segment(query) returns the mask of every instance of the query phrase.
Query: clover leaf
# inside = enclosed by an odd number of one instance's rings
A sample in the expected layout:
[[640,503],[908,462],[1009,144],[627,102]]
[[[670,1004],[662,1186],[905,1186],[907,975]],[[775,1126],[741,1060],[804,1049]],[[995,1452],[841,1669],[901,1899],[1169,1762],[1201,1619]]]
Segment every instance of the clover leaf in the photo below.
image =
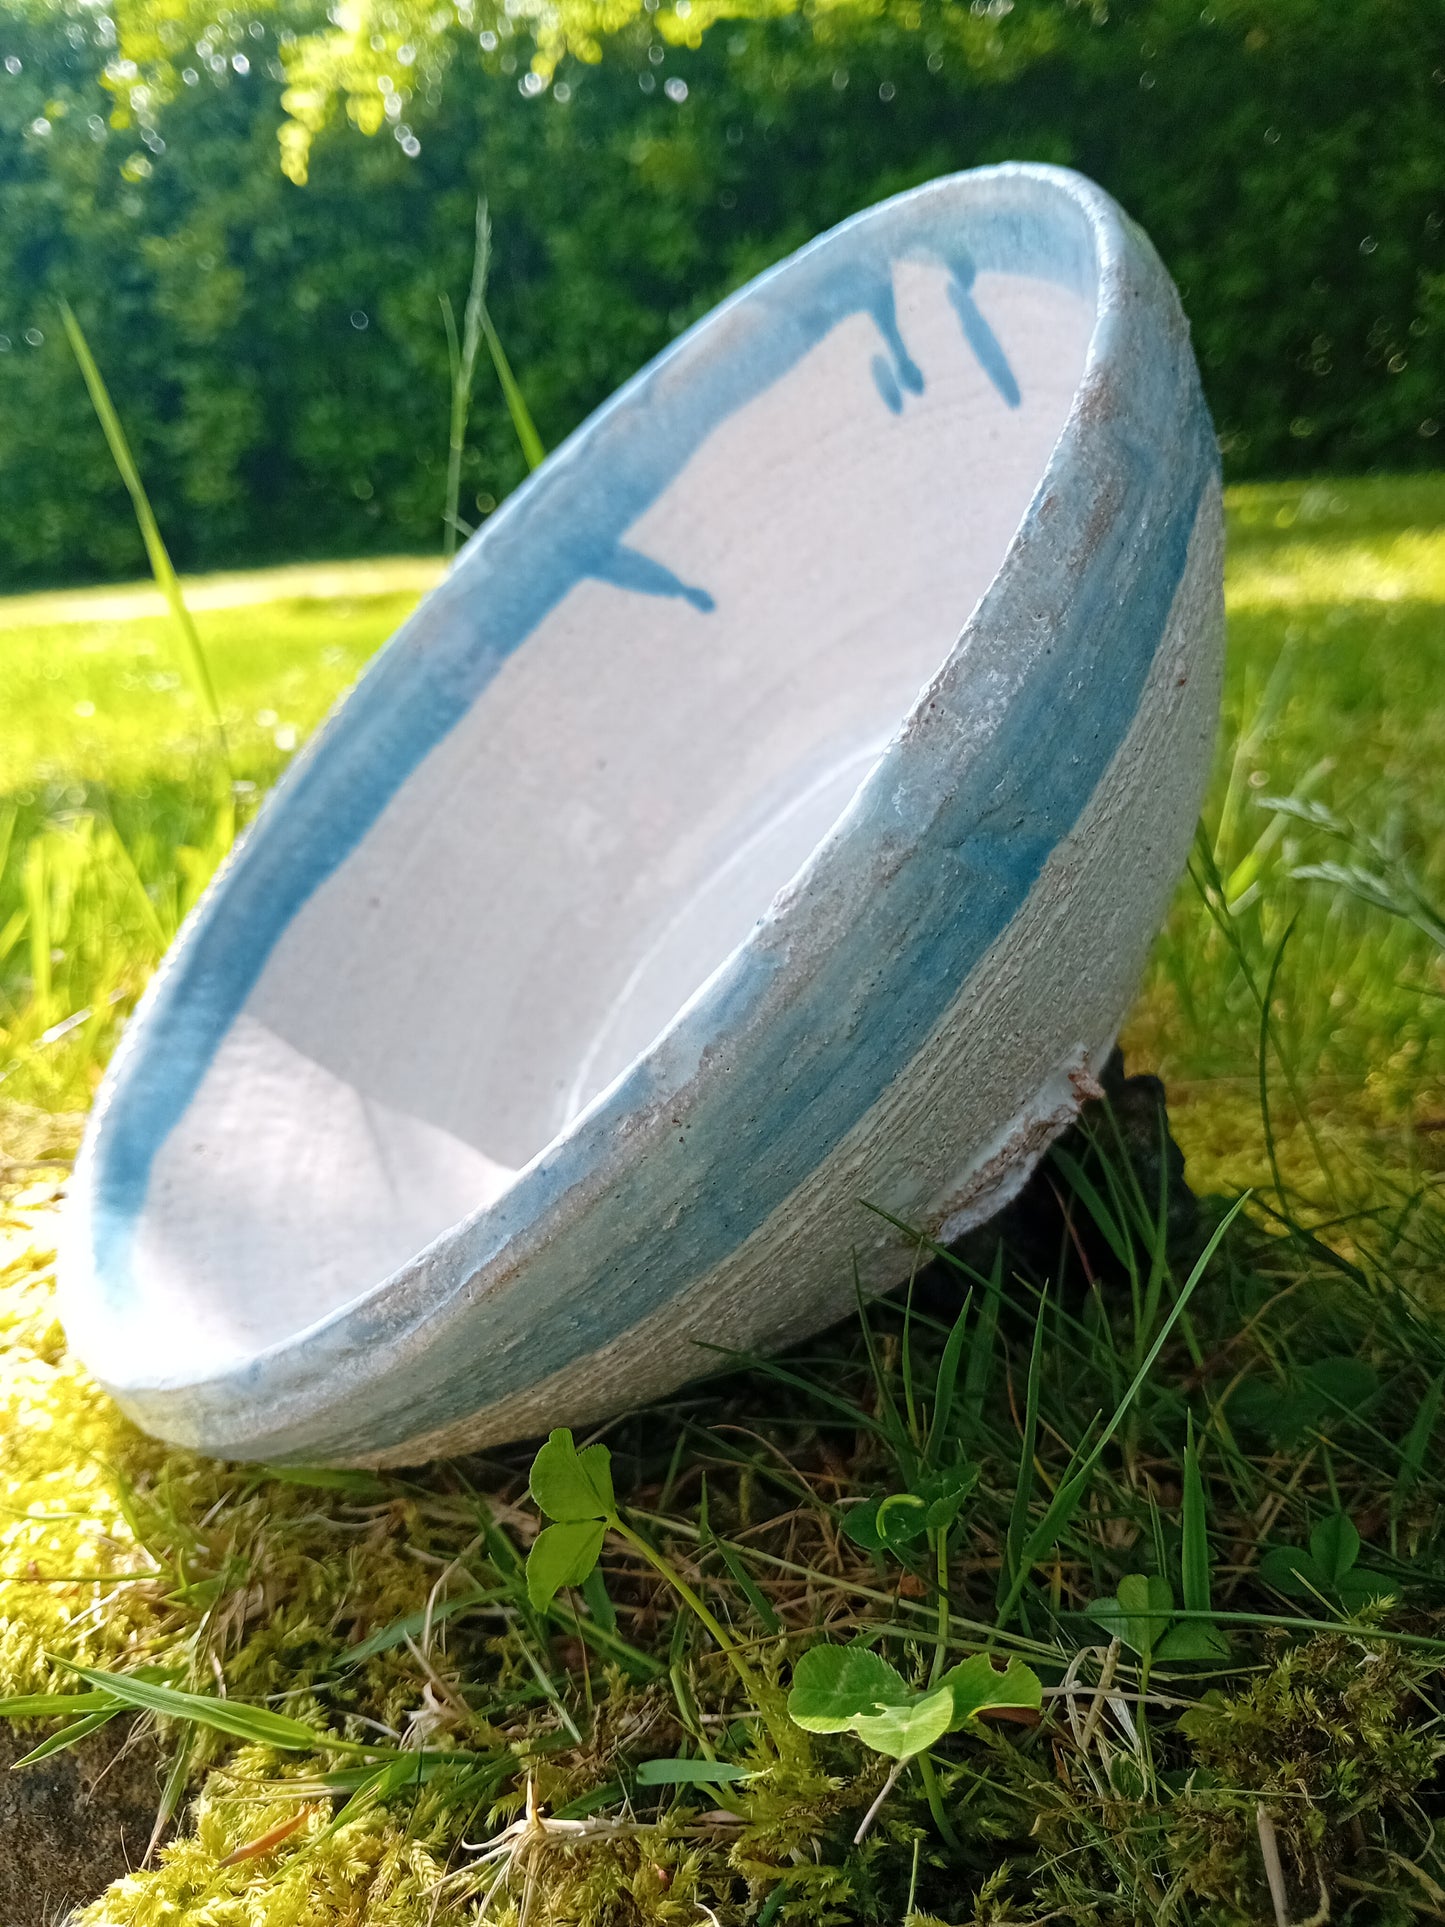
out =
[[953,1698],[954,1716],[950,1730],[959,1730],[969,1721],[991,1713],[1007,1713],[1011,1711],[1038,1712],[1042,1703],[1042,1685],[1032,1669],[1016,1658],[1011,1658],[1002,1673],[994,1666],[988,1654],[979,1652],[943,1675],[939,1685],[948,1687]]
[[1231,1658],[1231,1649],[1226,1635],[1213,1622],[1182,1619],[1173,1624],[1155,1648],[1155,1657],[1168,1663],[1211,1663]]
[[892,1665],[868,1648],[823,1646],[810,1649],[797,1663],[788,1704],[789,1716],[806,1731],[825,1733],[852,1732],[872,1750],[901,1762],[924,1752],[940,1738],[988,1712],[1009,1709],[1037,1710],[1041,1703],[1041,1684],[1031,1669],[1014,1659],[1003,1673],[995,1669],[987,1654],[978,1654],[949,1671],[927,1689],[911,1690]]
[[868,1551],[896,1551],[922,1539],[928,1531],[945,1529],[952,1524],[979,1475],[979,1468],[971,1463],[923,1475],[909,1492],[882,1496],[849,1510],[842,1525],[846,1536]]
[[1173,1589],[1163,1575],[1128,1574],[1120,1580],[1116,1595],[1095,1601],[1089,1609],[1090,1616],[1110,1635],[1144,1658],[1156,1657],[1167,1662],[1209,1662],[1229,1657],[1229,1645],[1223,1633],[1209,1620],[1176,1619]]
[[1361,1544],[1359,1533],[1347,1515],[1338,1512],[1320,1521],[1311,1532],[1308,1550],[1297,1547],[1272,1547],[1265,1552],[1258,1567],[1261,1579],[1285,1594],[1304,1597],[1328,1596],[1337,1599],[1347,1611],[1354,1612],[1371,1600],[1399,1592],[1395,1581],[1357,1565]]
[[1116,1638],[1142,1656],[1150,1656],[1168,1628],[1174,1609],[1173,1593],[1168,1580],[1161,1575],[1128,1574],[1121,1579],[1115,1596],[1097,1600],[1090,1608],[1090,1615],[1112,1638]]
[[873,1650],[856,1644],[848,1646],[818,1646],[804,1653],[796,1664],[788,1704],[789,1716],[803,1729],[824,1735],[849,1730],[857,1717],[885,1706],[906,1704],[911,1693],[894,1667]]
[[555,1429],[534,1458],[528,1486],[539,1509],[554,1522],[540,1531],[529,1552],[526,1567],[527,1593],[534,1609],[545,1612],[561,1588],[582,1584],[594,1570],[608,1526],[617,1516],[608,1447],[597,1443],[578,1451],[569,1429]]
[[533,1542],[526,1562],[526,1580],[529,1599],[535,1611],[545,1611],[562,1588],[582,1585],[595,1568],[606,1533],[606,1523],[599,1520],[556,1523],[545,1527]]
[[549,1519],[563,1523],[614,1516],[616,1508],[608,1447],[599,1443],[577,1450],[570,1429],[553,1429],[546,1443],[538,1450],[530,1472],[529,1487],[534,1502]]
[[1276,1380],[1248,1379],[1238,1387],[1230,1401],[1230,1417],[1284,1447],[1295,1443],[1311,1432],[1357,1416],[1380,1395],[1380,1377],[1367,1362],[1348,1356],[1329,1356],[1291,1371],[1282,1384]]

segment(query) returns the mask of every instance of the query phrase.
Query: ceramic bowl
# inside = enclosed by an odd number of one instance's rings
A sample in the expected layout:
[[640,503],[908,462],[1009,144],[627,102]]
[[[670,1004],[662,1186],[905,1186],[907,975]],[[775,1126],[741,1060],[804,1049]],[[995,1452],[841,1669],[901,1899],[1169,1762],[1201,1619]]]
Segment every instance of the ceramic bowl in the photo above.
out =
[[1216,449],[1178,299],[1148,240],[1095,185],[1060,169],[1006,165],[939,180],[856,216],[735,294],[623,387],[496,512],[295,764],[183,933],[123,1039],[78,1170],[63,1271],[64,1316],[79,1354],[142,1427],[217,1455],[294,1462],[400,1463],[594,1420],[667,1392],[732,1349],[778,1348],[824,1325],[909,1269],[911,1246],[876,1210],[946,1239],[1003,1203],[1093,1087],[1186,854],[1212,746],[1222,657],[1221,518]]

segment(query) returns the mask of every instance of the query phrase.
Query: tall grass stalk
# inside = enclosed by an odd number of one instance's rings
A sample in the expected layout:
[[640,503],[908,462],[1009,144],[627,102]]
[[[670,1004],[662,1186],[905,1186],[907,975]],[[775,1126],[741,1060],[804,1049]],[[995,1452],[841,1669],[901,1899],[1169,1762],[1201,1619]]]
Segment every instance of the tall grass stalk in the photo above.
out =
[[452,384],[443,547],[443,554],[449,561],[454,555],[460,530],[459,515],[461,474],[476,362],[483,335],[482,320],[490,261],[490,226],[485,198],[479,198],[476,206],[473,268],[459,341],[450,299],[444,292],[440,298],[447,335]]
[[448,561],[455,555],[458,534],[471,533],[459,519],[461,476],[477,358],[483,339],[486,343],[518,441],[530,471],[540,466],[546,452],[504,350],[487,305],[486,295],[491,259],[491,229],[487,199],[481,196],[476,203],[473,268],[459,337],[450,297],[443,293],[440,300],[447,337],[451,378],[451,399],[443,551]]
[[129,494],[156,584],[165,598],[181,640],[184,661],[211,718],[228,787],[233,776],[229,742],[207,657],[186,602],[124,430],[79,322],[67,301],[59,302],[63,324],[114,461]]

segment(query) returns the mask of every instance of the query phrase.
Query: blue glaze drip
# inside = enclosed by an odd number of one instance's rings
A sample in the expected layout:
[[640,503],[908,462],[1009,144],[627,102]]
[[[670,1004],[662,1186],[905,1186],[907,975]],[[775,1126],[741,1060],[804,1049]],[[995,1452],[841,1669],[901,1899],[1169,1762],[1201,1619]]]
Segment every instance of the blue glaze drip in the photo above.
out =
[[593,576],[625,590],[654,596],[681,598],[702,613],[712,612],[716,606],[714,598],[706,590],[686,583],[665,565],[625,544],[618,543],[607,556],[598,560],[590,571]]
[[974,264],[966,255],[955,256],[948,292],[950,301],[960,318],[965,338],[980,364],[998,392],[1010,408],[1017,408],[1021,401],[1021,392],[1002,346],[974,300],[971,292],[976,272]]
[[896,300],[890,274],[886,288],[877,291],[869,305],[875,322],[892,358],[900,387],[917,395],[924,391],[924,378],[921,370],[909,354],[903,340],[897,317]]
[[900,415],[903,405],[903,398],[893,368],[883,355],[875,354],[870,365],[874,382],[883,401],[892,413]]

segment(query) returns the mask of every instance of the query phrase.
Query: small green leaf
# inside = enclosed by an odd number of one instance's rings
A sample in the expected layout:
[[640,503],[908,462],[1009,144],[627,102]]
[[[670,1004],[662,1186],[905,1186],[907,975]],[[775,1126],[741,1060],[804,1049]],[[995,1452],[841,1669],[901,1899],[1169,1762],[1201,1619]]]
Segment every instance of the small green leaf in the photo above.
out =
[[1367,1362],[1349,1355],[1326,1357],[1303,1369],[1300,1376],[1316,1400],[1321,1420],[1338,1419],[1342,1410],[1348,1416],[1364,1408],[1378,1396],[1380,1389],[1379,1376]]
[[1011,1658],[1005,1670],[998,1671],[987,1653],[978,1653],[946,1672],[938,1684],[949,1689],[953,1707],[950,1730],[955,1730],[984,1713],[1004,1709],[1039,1710],[1042,1704],[1042,1684],[1032,1669],[1016,1658]]
[[903,1705],[886,1706],[874,1714],[858,1714],[850,1724],[859,1738],[874,1751],[896,1760],[906,1760],[924,1751],[951,1729],[954,1722],[953,1695],[947,1686],[941,1684],[933,1692]]
[[1327,1576],[1308,1552],[1298,1547],[1278,1546],[1269,1548],[1261,1556],[1257,1570],[1261,1579],[1277,1590],[1293,1596],[1314,1597],[1331,1589]]
[[842,1520],[845,1536],[869,1551],[891,1550],[897,1552],[921,1540],[929,1530],[939,1530],[950,1526],[980,1474],[977,1465],[966,1464],[922,1476],[911,1492],[888,1495],[849,1509]]
[[1277,1380],[1247,1380],[1230,1399],[1231,1417],[1283,1446],[1294,1443],[1311,1431],[1336,1425],[1363,1409],[1379,1395],[1379,1377],[1367,1363],[1347,1356],[1325,1358],[1290,1372],[1282,1383]]
[[792,1720],[806,1730],[819,1733],[854,1732],[870,1749],[901,1761],[923,1752],[942,1736],[986,1712],[1006,1708],[1038,1709],[1042,1687],[1033,1671],[1014,1659],[1003,1673],[996,1670],[986,1654],[978,1654],[943,1676],[933,1688],[918,1694],[910,1690],[893,1667],[874,1652],[856,1644],[848,1647],[825,1646],[812,1649],[797,1662],[788,1708]]
[[529,1600],[536,1611],[546,1611],[561,1588],[581,1585],[595,1567],[605,1537],[606,1525],[600,1518],[553,1524],[543,1529],[531,1546],[526,1563],[526,1577]]
[[1335,1589],[1345,1609],[1353,1613],[1375,1600],[1399,1596],[1400,1588],[1398,1580],[1355,1565],[1336,1582]]
[[963,1464],[924,1477],[917,1482],[916,1491],[925,1504],[925,1523],[930,1530],[937,1530],[950,1526],[956,1518],[964,1500],[979,1478],[979,1466],[971,1464]]
[[855,1644],[850,1646],[823,1645],[808,1650],[795,1665],[788,1703],[789,1716],[804,1730],[819,1733],[839,1733],[850,1729],[858,1715],[875,1713],[885,1706],[907,1704],[910,1691],[896,1670],[878,1654]]
[[1226,1660],[1230,1657],[1230,1647],[1223,1633],[1212,1622],[1183,1620],[1173,1625],[1156,1646],[1154,1657],[1166,1663],[1204,1663]]
[[563,1524],[614,1517],[616,1508],[608,1447],[598,1443],[577,1451],[570,1430],[554,1429],[534,1459],[529,1482],[532,1499],[548,1518]]
[[1335,1588],[1357,1561],[1360,1549],[1360,1536],[1352,1521],[1344,1513],[1336,1513],[1321,1521],[1312,1531],[1309,1543],[1310,1556],[1325,1577],[1328,1587]]
[[1172,1588],[1162,1575],[1128,1574],[1120,1581],[1116,1597],[1099,1600],[1090,1608],[1091,1617],[1106,1631],[1143,1656],[1150,1654],[1168,1626],[1174,1607]]
[[636,1784],[644,1786],[687,1785],[728,1785],[754,1777],[749,1769],[713,1760],[692,1758],[662,1758],[642,1762],[635,1771]]
[[860,1505],[851,1507],[843,1514],[842,1529],[845,1537],[865,1550],[877,1552],[884,1549],[884,1543],[878,1525],[878,1511],[882,1502],[878,1499],[872,1499]]

